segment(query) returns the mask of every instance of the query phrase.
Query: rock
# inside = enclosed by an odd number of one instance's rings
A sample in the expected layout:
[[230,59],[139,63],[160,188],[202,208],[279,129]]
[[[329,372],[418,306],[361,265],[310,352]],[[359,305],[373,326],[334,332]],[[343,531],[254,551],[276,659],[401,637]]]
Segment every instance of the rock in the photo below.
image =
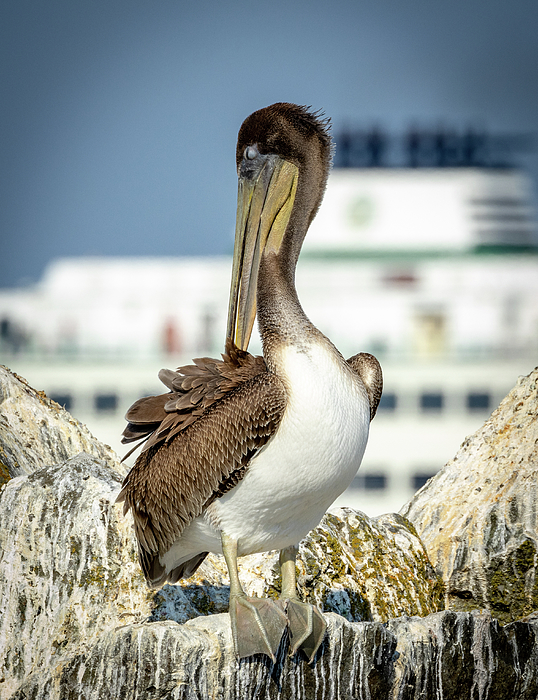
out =
[[205,616],[181,626],[169,621],[150,624],[131,624],[106,632],[90,650],[80,652],[44,672],[34,672],[25,679],[11,700],[100,700],[107,697],[118,698],[176,700],[264,698],[268,700],[301,699],[332,700],[445,699],[535,700],[538,690],[537,621],[514,622],[503,628],[486,613],[443,611],[424,618],[398,618],[386,624],[375,622],[351,623],[333,613],[326,615],[329,631],[311,666],[299,655],[289,658],[285,642],[281,645],[276,665],[260,654],[237,663],[233,655],[229,624],[226,615]]
[[125,474],[125,468],[121,466],[113,450],[97,441],[85,426],[78,422],[63,408],[44,394],[31,388],[26,381],[0,364],[0,486],[11,478],[24,474],[29,474],[45,465],[58,464],[83,451],[104,461],[121,474]]
[[441,698],[445,700],[481,699],[504,700],[535,699],[538,692],[538,620],[516,622],[503,627],[486,612],[473,611],[469,613],[444,611],[424,618],[400,618],[389,622],[386,627],[397,639],[394,675],[395,682],[388,697],[409,700]]
[[13,479],[5,485],[0,496],[0,671],[0,690],[7,698],[30,672],[42,673],[75,649],[95,643],[101,633],[115,625],[146,618],[151,612],[151,597],[139,568],[134,549],[132,530],[113,503],[119,489],[120,478],[109,466],[88,455],[82,454],[58,466],[45,467],[30,474]]
[[465,440],[455,458],[422,488],[401,512],[412,521],[427,549],[430,559],[446,585],[446,606],[456,610],[487,609],[502,622],[509,622],[527,615],[538,608],[537,546],[538,538],[538,367],[526,377],[522,377],[481,429]]
[[[328,633],[311,666],[302,655],[287,656],[288,640],[283,638],[276,666],[262,654],[237,662],[234,655],[228,614],[228,579],[222,557],[210,556],[191,580],[150,592],[138,566],[132,523],[115,503],[122,477],[115,455],[99,444],[60,408],[8,373],[2,375],[1,445],[12,477],[18,470],[28,472],[10,480],[0,491],[0,700],[67,700],[112,697],[171,700],[201,698],[394,699],[453,698],[531,700],[538,696],[538,615],[501,626],[488,612],[439,610],[443,588],[411,523],[400,514],[372,519],[346,508],[328,516],[301,544],[297,567],[300,594],[327,610]],[[481,594],[493,612],[500,598],[511,619],[533,606],[536,524],[532,516],[533,497],[517,483],[534,485],[536,373],[519,384],[484,428],[464,446],[451,473],[449,464],[433,486],[429,484],[406,509],[428,541],[437,567],[449,586],[448,603],[473,607]],[[276,553],[242,558],[240,573],[249,594],[277,596],[280,588]],[[59,459],[75,448],[86,439],[90,453]],[[460,584],[473,598],[454,594]]]
[[[84,658],[90,648],[100,649],[116,628],[133,629],[133,621],[146,623],[135,627],[140,635],[160,628],[154,624],[171,622],[189,648],[188,633],[177,625],[198,616],[228,610],[229,582],[222,557],[210,556],[194,577],[178,586],[167,585],[155,593],[148,590],[139,567],[130,516],[123,518],[121,504],[114,504],[122,480],[114,469],[88,455],[81,454],[59,465],[43,468],[9,481],[0,496],[0,597],[3,612],[0,622],[0,688],[10,697],[29,676],[41,679],[50,667],[64,668],[70,657]],[[351,620],[384,620],[403,613],[423,615],[437,609],[439,598],[438,580],[419,540],[401,516],[385,516],[373,520],[349,510],[342,510],[339,517],[332,515],[302,543],[298,562],[299,584],[304,596],[328,610],[336,611]],[[277,596],[280,588],[276,554],[262,554],[240,559],[240,573],[248,594]],[[226,634],[229,659],[234,660],[229,633],[229,619],[226,614],[218,623]],[[113,644],[133,643],[122,632]],[[131,654],[130,649],[118,650],[120,654]]]
[[319,527],[310,533],[300,545],[298,561],[298,587],[303,599],[316,604],[323,610],[331,610],[351,621],[383,621],[402,615],[426,615],[442,607],[442,583],[433,570],[422,544],[408,521],[394,513],[371,519],[362,513],[346,508],[327,514]]

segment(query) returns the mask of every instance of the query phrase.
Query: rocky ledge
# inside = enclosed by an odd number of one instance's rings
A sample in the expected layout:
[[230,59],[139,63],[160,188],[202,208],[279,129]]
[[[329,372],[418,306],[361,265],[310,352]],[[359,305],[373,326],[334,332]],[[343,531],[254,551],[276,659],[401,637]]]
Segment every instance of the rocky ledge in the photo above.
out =
[[[360,699],[477,698],[521,699],[538,697],[538,618],[534,619],[536,550],[536,416],[538,371],[521,380],[481,430],[466,440],[457,456],[430,482],[401,513],[372,518],[346,508],[332,514],[302,543],[298,563],[298,581],[302,597],[318,603],[327,614],[328,634],[312,665],[300,654],[290,658],[284,638],[275,666],[264,655],[235,661],[227,609],[229,588],[221,557],[209,557],[192,580],[149,592],[138,567],[132,527],[115,502],[123,472],[112,452],[97,441],[65,411],[6,370],[0,370],[0,457],[7,482],[0,492],[0,698],[67,700],[73,698],[279,698]],[[245,556],[241,562],[241,576],[250,594],[278,596],[280,583],[275,554]]]

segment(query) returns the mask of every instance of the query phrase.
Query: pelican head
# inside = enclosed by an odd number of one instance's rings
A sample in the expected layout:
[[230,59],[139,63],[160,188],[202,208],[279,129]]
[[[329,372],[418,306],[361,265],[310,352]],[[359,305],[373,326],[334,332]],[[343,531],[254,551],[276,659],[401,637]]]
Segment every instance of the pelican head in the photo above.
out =
[[257,310],[258,272],[264,258],[274,256],[281,268],[293,279],[295,267],[306,232],[320,205],[324,192],[331,162],[331,142],[328,122],[306,108],[287,103],[278,103],[252,113],[243,123],[239,132],[236,153],[238,180],[238,199],[231,288],[228,318],[227,335],[240,349],[247,350]]

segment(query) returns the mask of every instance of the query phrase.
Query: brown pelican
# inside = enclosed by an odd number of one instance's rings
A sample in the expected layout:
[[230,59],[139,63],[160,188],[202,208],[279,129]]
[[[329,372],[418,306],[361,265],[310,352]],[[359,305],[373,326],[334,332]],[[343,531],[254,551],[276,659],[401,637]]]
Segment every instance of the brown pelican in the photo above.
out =
[[[149,585],[155,587],[192,575],[209,552],[224,554],[230,577],[230,613],[236,654],[239,658],[262,652],[274,658],[284,631],[288,626],[293,654],[301,647],[311,661],[323,639],[326,621],[316,608],[300,601],[296,591],[295,560],[299,541],[319,523],[330,504],[349,486],[362,460],[370,426],[382,393],[382,374],[376,358],[363,352],[347,361],[305,315],[294,288],[295,268],[304,237],[323,197],[331,162],[331,143],[327,123],[306,108],[281,102],[251,114],[240,128],[236,152],[239,186],[236,232],[226,345],[222,361],[204,358],[176,371],[161,370],[160,376],[170,393],[141,399],[128,410],[124,442],[147,438],[146,445],[126,479],[118,499],[133,513],[140,562]],[[247,597],[240,585],[237,556],[279,549],[283,591],[279,601]],[[246,353],[256,313],[263,345],[263,358]]]

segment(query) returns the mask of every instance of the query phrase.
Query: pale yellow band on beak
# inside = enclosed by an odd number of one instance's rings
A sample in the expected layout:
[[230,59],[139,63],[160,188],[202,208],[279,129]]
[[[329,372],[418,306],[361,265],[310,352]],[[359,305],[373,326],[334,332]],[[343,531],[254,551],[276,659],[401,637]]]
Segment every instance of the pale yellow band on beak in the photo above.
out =
[[[254,181],[240,179],[239,184],[235,243],[227,331],[227,337],[232,339],[237,346],[246,351],[249,343],[256,314],[256,294],[259,265],[263,254],[267,252],[279,253],[290,218],[296,194],[298,178],[298,169],[293,163],[277,158],[271,163],[267,163]],[[270,178],[268,168],[272,168]]]

